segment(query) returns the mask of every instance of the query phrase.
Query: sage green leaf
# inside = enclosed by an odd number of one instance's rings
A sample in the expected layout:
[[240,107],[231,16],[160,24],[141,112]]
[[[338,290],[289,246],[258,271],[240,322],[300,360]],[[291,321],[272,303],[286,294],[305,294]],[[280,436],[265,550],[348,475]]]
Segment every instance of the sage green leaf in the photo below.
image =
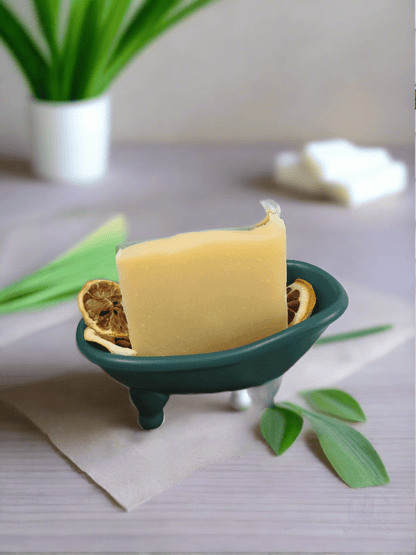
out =
[[20,21],[16,15],[10,10],[2,0],[0,0],[0,39],[2,39],[21,68],[28,83],[34,97],[42,99],[47,97],[48,65],[46,60],[40,49],[24,25]]
[[312,407],[333,416],[353,421],[362,422],[366,421],[365,415],[359,403],[349,394],[339,389],[319,389],[321,390],[304,391],[300,393]]
[[370,442],[359,432],[348,425],[331,417],[314,413],[291,403],[284,402],[281,406],[291,409],[307,418],[315,431],[323,451],[334,469],[347,485],[353,488],[360,488],[385,484],[390,482],[388,474],[380,457]]
[[283,454],[294,442],[300,433],[303,425],[303,418],[291,410],[282,407],[274,406],[266,409],[261,416],[260,428],[262,436],[277,455]]

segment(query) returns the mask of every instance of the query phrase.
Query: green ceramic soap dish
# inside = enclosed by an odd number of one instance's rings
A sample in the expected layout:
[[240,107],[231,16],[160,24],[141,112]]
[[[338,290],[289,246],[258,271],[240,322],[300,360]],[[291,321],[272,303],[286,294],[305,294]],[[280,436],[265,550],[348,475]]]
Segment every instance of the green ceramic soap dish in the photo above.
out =
[[85,323],[82,319],[78,325],[76,335],[77,346],[87,359],[101,367],[106,373],[119,382],[130,388],[130,396],[139,413],[139,423],[143,429],[153,429],[159,427],[163,421],[163,409],[171,394],[209,393],[242,390],[263,385],[281,376],[303,356],[332,322],[341,316],[347,308],[348,298],[344,289],[338,281],[327,272],[311,264],[292,260],[287,260],[287,284],[292,283],[297,277],[306,280],[313,286],[317,299],[314,311],[308,319],[271,336],[239,348],[206,354],[163,357],[132,357],[112,354],[103,350],[95,343],[87,342],[84,338]]

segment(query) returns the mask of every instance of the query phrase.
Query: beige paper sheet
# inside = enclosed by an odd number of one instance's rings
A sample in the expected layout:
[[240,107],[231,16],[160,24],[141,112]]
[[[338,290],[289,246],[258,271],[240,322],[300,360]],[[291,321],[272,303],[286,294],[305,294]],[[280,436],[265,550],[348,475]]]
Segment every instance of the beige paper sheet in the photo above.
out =
[[150,431],[142,431],[137,425],[137,410],[129,399],[128,389],[102,372],[92,372],[80,375],[69,375],[65,378],[47,380],[28,386],[10,389],[2,393],[1,397],[29,417],[49,438],[55,446],[84,472],[103,488],[125,509],[129,510],[179,482],[198,469],[230,457],[245,454],[254,439],[253,428],[259,420],[259,411],[255,409],[240,413],[228,407],[229,393],[171,396],[164,410],[165,420],[160,428]]

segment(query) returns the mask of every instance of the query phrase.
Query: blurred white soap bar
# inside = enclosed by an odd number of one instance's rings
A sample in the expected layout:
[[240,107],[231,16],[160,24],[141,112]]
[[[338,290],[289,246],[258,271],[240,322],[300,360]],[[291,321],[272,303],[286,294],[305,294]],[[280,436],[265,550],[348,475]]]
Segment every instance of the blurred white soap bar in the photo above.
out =
[[358,173],[392,161],[386,150],[381,148],[366,148],[358,147],[347,141],[342,139],[335,139],[326,141],[312,142],[305,145],[302,154],[302,159],[316,177],[321,180],[328,181],[336,181],[348,173]]
[[296,188],[304,190],[308,190],[312,193],[318,193],[322,192],[322,187],[324,187],[305,163],[302,159],[301,154],[294,151],[285,151],[276,155],[275,162],[275,176],[280,183]]
[[337,140],[316,142],[307,144],[301,153],[290,151],[279,153],[275,160],[275,175],[277,180],[288,187],[310,191],[309,192],[332,197],[345,204],[355,206],[401,191],[406,187],[407,177],[406,166],[401,162],[393,161],[385,149],[377,148],[363,148],[357,147],[347,141]]

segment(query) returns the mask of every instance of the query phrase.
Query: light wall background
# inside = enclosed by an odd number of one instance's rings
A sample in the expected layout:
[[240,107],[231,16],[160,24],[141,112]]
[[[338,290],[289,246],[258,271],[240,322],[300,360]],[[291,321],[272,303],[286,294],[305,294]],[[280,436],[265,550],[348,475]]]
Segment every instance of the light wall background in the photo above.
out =
[[[410,145],[414,140],[414,0],[218,0],[163,36],[138,57],[117,80],[111,89],[113,101],[112,142],[274,142],[287,143],[341,136],[362,144],[379,144]],[[26,111],[28,88],[17,66],[1,42],[0,47],[0,155],[26,154],[29,150]],[[9,4],[36,33],[36,26],[30,0],[7,0]]]

